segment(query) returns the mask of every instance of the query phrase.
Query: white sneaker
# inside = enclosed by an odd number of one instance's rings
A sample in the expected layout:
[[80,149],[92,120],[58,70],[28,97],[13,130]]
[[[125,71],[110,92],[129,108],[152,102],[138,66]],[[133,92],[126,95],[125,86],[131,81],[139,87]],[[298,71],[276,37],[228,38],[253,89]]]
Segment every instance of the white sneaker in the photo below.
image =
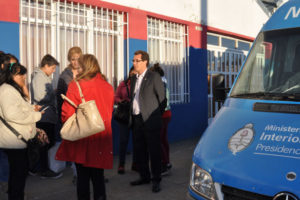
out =
[[28,170],[28,174],[31,176],[37,176],[39,174],[37,172],[29,171]]

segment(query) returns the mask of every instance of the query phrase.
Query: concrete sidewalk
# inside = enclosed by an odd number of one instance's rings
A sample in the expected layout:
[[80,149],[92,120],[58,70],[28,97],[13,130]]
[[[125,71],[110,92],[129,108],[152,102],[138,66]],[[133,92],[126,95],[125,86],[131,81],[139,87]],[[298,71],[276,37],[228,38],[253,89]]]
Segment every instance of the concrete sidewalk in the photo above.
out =
[[[189,182],[190,167],[191,167],[193,151],[199,139],[200,138],[194,138],[170,144],[170,148],[171,152],[170,157],[173,167],[170,175],[163,177],[161,184],[162,190],[158,193],[152,193],[151,188],[151,184],[132,187],[128,182],[138,179],[138,174],[130,170],[131,162],[131,155],[127,156],[126,174],[122,175],[117,174],[118,157],[114,157],[114,168],[111,170],[105,170],[105,176],[109,181],[106,185],[107,199],[111,200],[181,200],[186,199],[186,195]],[[76,188],[72,182],[73,175],[72,173],[72,169],[68,167],[63,171],[64,175],[60,179],[54,180],[43,180],[38,177],[29,176],[27,180],[25,192],[26,194],[27,200],[76,200]],[[0,200],[7,200],[6,196],[0,194]]]

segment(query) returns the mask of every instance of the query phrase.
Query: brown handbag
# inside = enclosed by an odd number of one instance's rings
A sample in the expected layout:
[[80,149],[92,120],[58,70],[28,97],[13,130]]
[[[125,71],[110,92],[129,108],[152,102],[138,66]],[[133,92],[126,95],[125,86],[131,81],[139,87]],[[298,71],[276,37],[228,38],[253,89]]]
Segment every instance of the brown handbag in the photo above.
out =
[[63,126],[60,132],[62,138],[66,140],[73,141],[75,141],[83,138],[88,137],[97,133],[104,131],[105,129],[104,123],[96,105],[96,104],[95,100],[85,101],[79,83],[76,81],[79,91],[82,102],[82,103],[77,106],[76,105],[76,104],[64,95],[62,93],[61,97],[77,109],[76,110],[74,114],[70,117],[68,119],[63,125]]

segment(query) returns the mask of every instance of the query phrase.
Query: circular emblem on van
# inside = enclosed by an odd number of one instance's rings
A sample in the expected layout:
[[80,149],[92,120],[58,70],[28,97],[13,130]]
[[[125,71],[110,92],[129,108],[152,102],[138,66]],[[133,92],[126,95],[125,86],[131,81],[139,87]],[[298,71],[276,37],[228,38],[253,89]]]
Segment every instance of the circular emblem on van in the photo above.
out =
[[250,124],[247,124],[242,128],[235,132],[229,140],[228,145],[229,150],[233,152],[234,156],[237,152],[239,152],[243,150],[249,146],[253,140],[254,136],[253,124],[252,123],[248,123]]
[[274,200],[299,200],[295,195],[288,193],[282,192],[284,193],[280,193],[276,195],[273,199]]
[[296,173],[294,172],[288,172],[286,176],[287,180],[292,181],[294,181],[296,178]]

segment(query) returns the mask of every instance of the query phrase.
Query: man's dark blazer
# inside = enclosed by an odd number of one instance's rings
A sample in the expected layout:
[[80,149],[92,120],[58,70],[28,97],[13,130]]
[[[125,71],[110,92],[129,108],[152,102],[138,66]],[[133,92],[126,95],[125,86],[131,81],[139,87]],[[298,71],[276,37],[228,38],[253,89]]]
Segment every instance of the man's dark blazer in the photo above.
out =
[[[161,116],[166,106],[167,101],[166,97],[165,88],[161,78],[159,74],[148,69],[144,76],[140,87],[139,98],[140,113],[146,126],[150,126],[148,128],[152,129],[161,128]],[[133,100],[135,95],[134,93],[137,77],[133,76],[130,83],[131,89],[131,115],[132,113]],[[132,117],[130,114],[130,125],[132,125]]]

